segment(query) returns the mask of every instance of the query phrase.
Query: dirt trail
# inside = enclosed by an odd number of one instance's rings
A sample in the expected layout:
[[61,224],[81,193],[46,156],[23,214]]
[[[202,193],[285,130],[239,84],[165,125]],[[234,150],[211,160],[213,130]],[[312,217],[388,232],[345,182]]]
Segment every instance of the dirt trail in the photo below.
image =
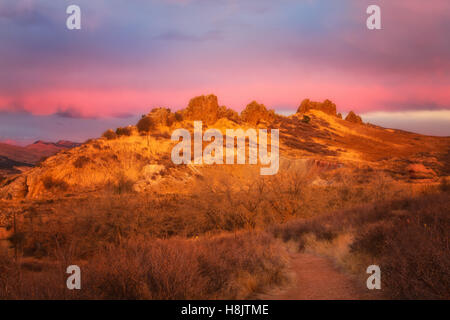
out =
[[365,286],[365,282],[361,283],[357,282],[349,276],[339,271],[330,260],[313,254],[305,253],[296,253],[291,255],[291,260],[290,271],[292,274],[291,283],[283,288],[275,290],[260,296],[259,299],[274,300],[311,300],[316,299],[320,300],[359,299],[374,299],[374,292],[368,290]]

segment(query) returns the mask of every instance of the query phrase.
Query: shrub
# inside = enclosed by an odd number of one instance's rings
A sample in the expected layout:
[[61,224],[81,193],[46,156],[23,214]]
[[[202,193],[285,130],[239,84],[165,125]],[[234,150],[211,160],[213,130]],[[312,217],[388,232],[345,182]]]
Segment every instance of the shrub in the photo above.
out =
[[117,136],[131,136],[133,132],[132,127],[128,126],[129,127],[120,127],[116,129],[116,132]]
[[449,178],[445,177],[443,179],[442,177],[439,187],[442,192],[450,192],[450,183]]
[[141,133],[148,133],[154,129],[155,127],[155,125],[153,121],[150,117],[146,116],[143,116],[138,122],[136,126],[137,126],[138,131]]
[[114,183],[113,189],[114,193],[121,194],[125,193],[129,193],[133,192],[133,186],[135,182],[135,181],[132,180],[125,176],[120,176],[120,177],[115,185]]
[[307,123],[309,123],[311,119],[309,116],[305,115],[303,115],[303,117],[302,122]]
[[112,140],[117,138],[117,135],[113,130],[109,129],[103,133],[102,136],[108,140]]
[[43,183],[44,187],[48,190],[53,190],[66,191],[68,188],[69,187],[67,183],[64,181],[60,179],[56,179],[50,176],[48,176],[43,179]]
[[84,156],[80,156],[75,160],[73,164],[75,168],[82,168],[87,164],[91,161],[90,160],[88,157]]
[[307,233],[314,233],[317,239],[329,240],[333,238],[333,234],[351,233],[355,238],[350,245],[350,255],[348,261],[353,261],[354,265],[345,265],[354,271],[363,272],[357,268],[373,263],[380,265],[383,273],[383,291],[389,298],[408,299],[450,299],[450,256],[448,252],[448,230],[450,230],[450,221],[448,214],[449,195],[445,193],[424,195],[417,198],[406,198],[402,200],[383,202],[343,211],[337,212],[308,221],[296,220],[280,226],[272,227],[272,233],[286,241],[291,240],[299,241],[299,248],[304,247],[303,235]]
[[177,122],[181,122],[183,119],[183,115],[180,111],[176,111],[178,112],[175,112],[175,119]]
[[[58,261],[43,267],[42,263],[31,266],[27,264],[14,264],[8,257],[0,258],[0,299],[177,299],[245,299],[253,296],[267,287],[279,284],[285,279],[285,251],[267,234],[242,233],[233,235],[210,238],[200,238],[194,241],[189,239],[174,239],[162,240],[139,238],[125,239],[119,243],[101,245],[85,263],[71,254],[70,248],[64,247],[58,249],[60,253]],[[64,257],[69,258],[71,262],[83,266],[84,290],[65,291],[65,265]],[[59,234],[58,238],[62,238],[64,234]]]
[[359,231],[357,236],[351,246],[351,250],[354,252],[360,252],[371,256],[376,258],[380,257],[383,253],[386,254],[386,247],[387,237],[388,233],[393,231],[391,227],[383,224],[379,224],[377,225],[368,227],[366,230]]

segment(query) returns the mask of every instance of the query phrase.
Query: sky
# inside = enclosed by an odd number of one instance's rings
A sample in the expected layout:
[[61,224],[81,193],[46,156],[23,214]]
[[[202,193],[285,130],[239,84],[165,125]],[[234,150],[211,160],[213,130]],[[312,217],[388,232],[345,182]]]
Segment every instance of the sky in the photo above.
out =
[[[186,107],[191,97],[212,93],[218,96],[220,104],[240,111],[253,99],[283,113],[294,112],[304,97],[319,101],[331,99],[342,113],[354,110],[371,123],[427,134],[450,136],[450,1],[446,0],[276,0],[0,0],[0,140],[25,144],[38,139],[54,141],[61,139],[80,141],[96,136],[109,127],[131,124],[142,114],[154,107],[164,106],[176,110]],[[381,30],[368,30],[366,26],[366,7],[375,3],[381,7]],[[76,3],[81,9],[81,30],[68,30],[66,26],[66,7]]]

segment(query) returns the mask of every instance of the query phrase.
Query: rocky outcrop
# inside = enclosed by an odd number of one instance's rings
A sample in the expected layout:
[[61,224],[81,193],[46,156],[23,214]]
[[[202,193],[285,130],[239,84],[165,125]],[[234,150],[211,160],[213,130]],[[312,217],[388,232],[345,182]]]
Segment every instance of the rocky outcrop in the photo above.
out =
[[205,96],[203,95],[194,98],[190,100],[188,107],[184,110],[183,115],[183,119],[195,121],[201,121],[208,125],[212,125],[218,120],[222,118],[226,118],[233,121],[238,122],[239,120],[239,115],[234,111],[223,106],[219,106],[217,96],[213,95],[209,95]]
[[156,175],[158,175],[165,170],[165,167],[163,165],[155,164],[149,164],[151,165],[147,165],[142,168],[141,173],[142,177],[147,180],[151,180],[155,178]]
[[350,122],[359,124],[363,124],[363,122],[360,116],[359,116],[352,111],[351,110],[347,116],[346,116],[345,120]]
[[27,195],[28,191],[27,179],[25,175],[22,175],[11,178],[5,180],[0,186],[0,199],[7,199],[7,200],[11,199],[22,198]]
[[302,114],[307,112],[311,110],[318,110],[330,115],[335,116],[337,116],[336,111],[336,106],[334,103],[327,99],[323,102],[317,102],[311,101],[308,99],[304,99],[306,100],[303,100],[299,107],[298,106],[297,112]]
[[256,125],[262,122],[266,122],[271,123],[275,118],[275,113],[273,110],[269,110],[262,104],[260,104],[254,101],[247,105],[247,106],[241,113],[241,119],[249,124]]
[[183,115],[184,119],[188,120],[197,121],[201,121],[206,124],[214,124],[218,119],[218,113],[219,109],[218,100],[215,95],[209,95],[205,96],[203,95],[191,99]]
[[411,164],[406,167],[406,170],[408,174],[411,179],[435,179],[437,176],[435,172],[431,169],[424,166],[423,164],[419,163],[414,163],[416,164]]
[[141,171],[141,180],[134,183],[132,189],[136,192],[143,192],[147,191],[155,184],[159,182],[162,178],[162,174],[165,169],[165,166],[157,164],[151,164],[143,167]]

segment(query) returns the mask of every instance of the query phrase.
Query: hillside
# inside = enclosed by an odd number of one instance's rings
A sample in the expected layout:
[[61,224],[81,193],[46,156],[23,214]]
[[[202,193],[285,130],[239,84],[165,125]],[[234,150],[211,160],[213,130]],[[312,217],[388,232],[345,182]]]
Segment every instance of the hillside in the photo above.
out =
[[24,147],[20,146],[3,143],[0,143],[0,156],[6,157],[13,161],[21,162],[29,164],[34,164],[43,158],[54,154],[63,149],[68,149],[82,145],[78,143],[62,140],[55,143],[38,140],[32,144],[28,145]]
[[82,145],[79,143],[63,140],[58,141],[54,143],[55,142],[48,142],[39,140],[31,144],[26,146],[25,148],[28,152],[35,153],[44,157],[55,154],[61,150],[66,149],[70,149]]
[[15,161],[3,156],[0,156],[0,174],[5,174],[7,175],[12,174],[16,174],[21,172],[20,168],[28,168],[32,166],[31,164]]
[[[185,192],[187,186],[209,166],[173,165],[169,154],[175,143],[170,140],[171,132],[177,128],[186,128],[192,131],[193,120],[203,120],[203,129],[214,128],[224,131],[228,128],[278,128],[280,132],[280,146],[281,170],[292,167],[292,163],[304,162],[309,166],[328,170],[340,167],[356,168],[360,170],[381,171],[394,179],[421,182],[438,181],[439,177],[450,175],[450,138],[426,136],[362,123],[357,115],[343,119],[336,111],[336,106],[330,101],[319,103],[304,100],[295,115],[287,117],[276,114],[257,102],[250,103],[241,115],[218,104],[217,97],[212,95],[193,98],[186,109],[174,113],[167,109],[154,109],[147,115],[153,125],[150,135],[139,133],[135,126],[119,130],[111,137],[94,139],[80,146],[62,151],[42,162],[39,166],[21,174],[11,177],[3,182],[0,189],[0,196],[4,198],[36,198],[87,193],[109,188],[143,192],[174,193]],[[65,144],[49,144],[38,142],[25,148],[29,152],[22,155],[24,162],[34,160],[36,155],[53,152]],[[237,165],[224,168],[230,175],[243,175]],[[20,147],[9,148],[9,153],[17,157]]]
[[[305,100],[294,115],[287,117],[278,115],[257,102],[251,102],[240,115],[218,103],[217,97],[211,95],[193,98],[186,109],[176,112],[163,108],[154,109],[133,125],[106,131],[102,136],[74,148],[62,150],[29,170],[0,179],[0,239],[4,245],[0,255],[0,298],[61,299],[264,299],[357,298],[370,299],[391,298],[447,298],[449,260],[445,250],[448,245],[448,182],[450,138],[431,137],[367,124],[354,112],[343,120],[332,101],[316,102]],[[176,128],[185,128],[192,134],[195,119],[203,122],[203,130],[214,127],[224,133],[226,129],[278,128],[280,132],[279,169],[277,175],[260,175],[260,165],[231,165],[173,164],[170,151],[177,142],[171,140],[171,135]],[[59,273],[68,262],[83,267],[84,289],[67,291]],[[366,289],[367,265],[382,265],[383,283],[381,292]]]

